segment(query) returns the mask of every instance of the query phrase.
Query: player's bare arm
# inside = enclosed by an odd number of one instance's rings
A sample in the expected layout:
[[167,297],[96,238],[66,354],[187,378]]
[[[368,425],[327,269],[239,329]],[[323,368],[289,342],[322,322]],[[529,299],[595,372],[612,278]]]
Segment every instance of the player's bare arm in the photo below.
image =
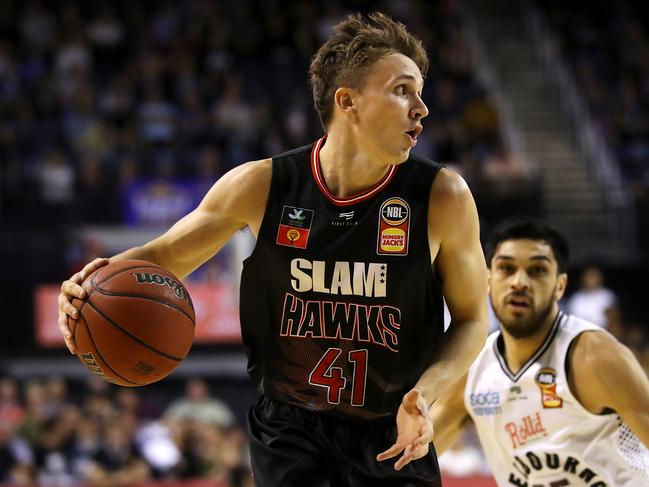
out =
[[[256,236],[262,220],[269,191],[272,169],[271,158],[244,164],[228,172],[213,185],[197,208],[177,222],[163,235],[142,246],[132,248],[113,257],[109,260],[132,259],[140,259],[152,262],[170,271],[180,278],[185,277],[220,250],[234,233],[247,225]],[[68,325],[68,316],[73,320],[78,319],[78,311],[70,302],[72,297],[85,298],[85,292],[80,285],[92,272],[109,262],[105,257],[93,261],[62,284],[58,300],[59,313],[58,326],[70,351],[74,354],[74,345]]]
[[460,176],[443,168],[433,184],[429,207],[429,241],[433,262],[442,281],[444,293],[451,317],[451,324],[444,336],[434,363],[422,376],[416,385],[430,405],[464,375],[484,345],[488,331],[487,298],[487,270],[479,236],[479,224],[476,206],[466,183]]
[[430,410],[430,414],[434,425],[434,436],[433,441],[437,454],[440,455],[454,444],[461,433],[469,417],[464,401],[464,394],[467,378],[466,373],[463,377],[450,387],[443,397],[434,403]]
[[210,258],[223,247],[235,232],[247,226],[257,235],[263,215],[270,186],[271,172],[271,159],[246,163],[230,171],[214,184],[197,208],[173,225],[165,234],[141,247],[135,247],[115,256],[111,260],[130,258],[148,260],[170,271],[180,278],[185,277]]
[[430,443],[433,439],[433,425],[427,408],[464,375],[483,346],[487,336],[488,322],[486,305],[487,295],[487,273],[485,261],[479,238],[479,225],[476,207],[468,186],[460,176],[443,168],[434,181],[430,194],[428,229],[431,258],[442,280],[445,298],[451,314],[451,325],[442,339],[438,355],[431,358],[432,365],[425,371],[416,385],[414,394],[407,394],[397,414],[398,438],[392,447],[378,455],[377,459],[381,461],[403,454],[395,464],[395,469],[399,470],[409,463],[427,454]]
[[631,351],[612,336],[606,333],[596,331],[584,333],[578,337],[572,347],[570,361],[571,366],[570,385],[572,391],[583,406],[594,414],[601,414],[611,410],[616,412],[642,442],[649,448],[649,379]]

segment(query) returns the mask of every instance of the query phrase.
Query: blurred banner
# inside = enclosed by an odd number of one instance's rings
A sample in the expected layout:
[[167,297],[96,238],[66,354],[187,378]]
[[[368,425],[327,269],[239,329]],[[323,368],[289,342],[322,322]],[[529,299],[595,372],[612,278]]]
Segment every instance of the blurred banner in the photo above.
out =
[[194,209],[211,186],[213,181],[205,181],[189,179],[185,180],[138,180],[127,186],[122,193],[123,221],[130,225],[165,225],[173,223]]
[[[195,334],[195,342],[203,344],[218,343],[240,343],[241,339],[238,308],[237,291],[234,285],[218,283],[212,284],[201,284],[185,283],[192,298],[197,318],[197,324]],[[34,297],[35,313],[36,343],[43,347],[59,347],[64,345],[62,337],[58,330],[57,299],[60,289],[60,285],[43,285],[36,288]]]

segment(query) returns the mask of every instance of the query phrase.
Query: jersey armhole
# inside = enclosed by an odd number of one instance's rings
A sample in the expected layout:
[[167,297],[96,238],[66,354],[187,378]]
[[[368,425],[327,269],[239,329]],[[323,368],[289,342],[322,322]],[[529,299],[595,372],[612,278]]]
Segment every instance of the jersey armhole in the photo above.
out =
[[275,171],[276,167],[275,165],[276,161],[274,157],[271,160],[271,177],[267,199],[265,204],[264,213],[262,219],[253,249],[249,256],[243,260],[242,264],[244,265],[254,258],[257,252],[260,242],[262,235],[265,235],[265,228],[268,214],[269,210],[269,202],[272,201],[272,196],[275,188],[274,187],[276,184]]
[[589,332],[598,331],[596,330],[587,329],[581,331],[573,337],[567,347],[564,362],[564,371],[566,378],[566,384],[571,394],[580,408],[592,415],[597,416],[604,416],[612,414],[616,414],[615,411],[607,409],[600,413],[594,413],[586,408],[581,402],[580,398],[576,394],[571,385],[571,379],[572,371],[570,364],[574,347],[578,338],[582,336],[582,334]]
[[438,176],[440,171],[444,166],[437,164],[437,166],[434,174],[430,180],[430,186],[428,190],[428,195],[426,207],[426,239],[429,259],[429,263],[431,270],[431,275],[438,286],[443,290],[443,285],[444,283],[438,267],[436,264],[436,259],[432,261],[430,254],[430,242],[428,232],[429,221],[431,208],[430,201],[433,189],[433,186]]

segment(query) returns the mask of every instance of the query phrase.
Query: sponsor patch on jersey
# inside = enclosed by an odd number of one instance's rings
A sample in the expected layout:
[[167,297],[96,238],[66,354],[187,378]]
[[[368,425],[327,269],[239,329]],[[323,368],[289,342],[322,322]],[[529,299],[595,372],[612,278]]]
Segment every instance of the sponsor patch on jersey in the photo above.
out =
[[518,448],[535,439],[547,436],[547,431],[544,427],[540,413],[538,410],[534,416],[530,415],[523,417],[518,421],[505,424],[504,429],[509,435],[513,449]]
[[313,210],[284,205],[278,229],[276,243],[280,245],[305,249],[307,245],[314,214]]
[[329,222],[331,226],[340,228],[344,229],[352,227],[358,225],[358,220],[354,210],[350,211],[337,213],[339,214],[330,218]]
[[489,390],[482,392],[478,391],[470,394],[469,399],[470,405],[474,412],[478,416],[488,416],[502,413],[501,400],[499,392],[491,390]]
[[507,399],[507,401],[519,401],[526,400],[528,399],[527,395],[522,394],[522,388],[519,386],[515,385],[515,386],[510,387]]
[[561,408],[563,404],[563,401],[561,397],[557,395],[556,390],[557,385],[556,380],[557,374],[555,369],[550,367],[540,368],[535,377],[535,381],[540,389],[541,393],[542,404],[544,408]]
[[397,197],[392,197],[383,202],[380,208],[379,215],[379,221],[377,245],[377,253],[381,255],[406,255],[408,251],[409,235],[410,211],[409,205],[402,199]]

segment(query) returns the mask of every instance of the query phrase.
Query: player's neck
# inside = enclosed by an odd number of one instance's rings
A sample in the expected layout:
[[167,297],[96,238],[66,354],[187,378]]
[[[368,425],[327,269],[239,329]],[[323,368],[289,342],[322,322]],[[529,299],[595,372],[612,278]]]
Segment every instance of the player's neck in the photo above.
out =
[[551,330],[559,312],[559,306],[555,303],[548,315],[543,319],[543,323],[533,335],[521,338],[516,338],[507,333],[506,330],[502,329],[502,335],[505,347],[505,359],[511,372],[515,374],[525,365],[540,348],[547,338]]
[[326,142],[320,151],[319,157],[322,173],[327,187],[334,196],[341,198],[352,196],[376,185],[386,175],[391,165],[387,162],[378,162],[376,157],[366,151],[358,141],[352,135],[341,130],[337,131],[329,131]]

